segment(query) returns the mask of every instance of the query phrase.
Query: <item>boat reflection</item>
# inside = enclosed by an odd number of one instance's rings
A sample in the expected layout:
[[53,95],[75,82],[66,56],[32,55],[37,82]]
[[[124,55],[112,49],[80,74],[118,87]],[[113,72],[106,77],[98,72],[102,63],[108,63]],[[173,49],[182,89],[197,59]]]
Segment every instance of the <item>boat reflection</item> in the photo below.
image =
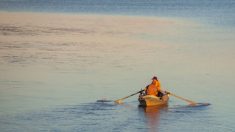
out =
[[168,106],[166,105],[163,105],[159,106],[155,106],[147,107],[143,107],[139,106],[139,108],[142,112],[143,110],[144,116],[146,119],[147,127],[149,131],[150,132],[158,132],[159,130],[159,126],[161,111],[166,110],[167,110]]

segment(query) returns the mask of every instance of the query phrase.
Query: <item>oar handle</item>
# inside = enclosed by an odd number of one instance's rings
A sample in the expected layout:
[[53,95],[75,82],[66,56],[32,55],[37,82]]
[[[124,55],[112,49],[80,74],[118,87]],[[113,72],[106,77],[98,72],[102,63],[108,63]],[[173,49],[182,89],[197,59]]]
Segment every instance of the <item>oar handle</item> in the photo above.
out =
[[123,100],[130,97],[142,92],[143,91],[145,90],[141,90],[137,92],[130,95],[117,100],[115,102],[119,104],[121,101],[122,103],[122,99]]
[[128,96],[124,97],[118,100],[122,100],[128,98],[137,94],[145,90],[140,90],[142,91],[139,91]]
[[195,104],[197,103],[188,99],[186,99],[182,97],[176,95],[170,92],[166,91],[166,93],[171,95],[175,97],[185,101],[191,104]]

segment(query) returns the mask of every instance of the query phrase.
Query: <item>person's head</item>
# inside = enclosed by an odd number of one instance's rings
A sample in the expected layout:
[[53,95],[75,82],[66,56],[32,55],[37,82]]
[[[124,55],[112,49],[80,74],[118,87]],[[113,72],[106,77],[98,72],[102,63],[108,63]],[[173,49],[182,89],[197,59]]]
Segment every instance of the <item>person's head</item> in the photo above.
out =
[[158,80],[158,79],[155,75],[152,79],[152,83],[156,83]]

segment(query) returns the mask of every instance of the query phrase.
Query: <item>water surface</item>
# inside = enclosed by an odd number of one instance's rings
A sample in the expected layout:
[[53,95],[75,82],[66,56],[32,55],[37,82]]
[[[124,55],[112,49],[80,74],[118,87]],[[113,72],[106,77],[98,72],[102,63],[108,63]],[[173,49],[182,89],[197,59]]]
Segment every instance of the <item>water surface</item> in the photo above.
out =
[[[178,0],[174,1],[101,1],[94,3],[96,1],[52,1],[48,2],[42,1],[8,1],[0,0],[0,10],[13,12],[13,13],[0,12],[0,126],[1,131],[92,131],[96,130],[105,131],[207,131],[229,132],[234,131],[234,93],[235,58],[234,31],[234,2],[230,0],[222,1],[212,1],[204,0],[199,2]],[[197,102],[209,102],[210,106],[189,107],[186,102],[170,97],[169,107],[145,109],[138,107],[137,96],[127,99],[123,105],[115,105],[112,101],[128,95],[138,91],[150,83],[152,75],[157,75],[162,83],[163,88],[183,97],[191,99]],[[13,11],[40,12],[44,13],[14,13]],[[101,99],[112,100],[109,102],[95,102]]]

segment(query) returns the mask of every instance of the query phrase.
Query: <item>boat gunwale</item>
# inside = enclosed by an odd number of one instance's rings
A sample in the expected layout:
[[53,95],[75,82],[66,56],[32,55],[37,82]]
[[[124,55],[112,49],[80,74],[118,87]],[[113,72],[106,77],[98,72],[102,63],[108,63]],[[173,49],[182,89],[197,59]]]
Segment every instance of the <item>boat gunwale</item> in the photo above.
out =
[[[153,95],[149,95],[139,96],[138,100],[140,104],[138,105],[141,106],[147,107],[152,106],[158,106],[167,105],[169,100],[169,96],[167,94],[165,95],[161,98]],[[157,99],[155,100],[159,103],[150,104],[152,103],[149,104],[150,100],[148,103],[148,99],[149,98],[155,99]],[[146,97],[147,97],[148,97],[147,99]]]

